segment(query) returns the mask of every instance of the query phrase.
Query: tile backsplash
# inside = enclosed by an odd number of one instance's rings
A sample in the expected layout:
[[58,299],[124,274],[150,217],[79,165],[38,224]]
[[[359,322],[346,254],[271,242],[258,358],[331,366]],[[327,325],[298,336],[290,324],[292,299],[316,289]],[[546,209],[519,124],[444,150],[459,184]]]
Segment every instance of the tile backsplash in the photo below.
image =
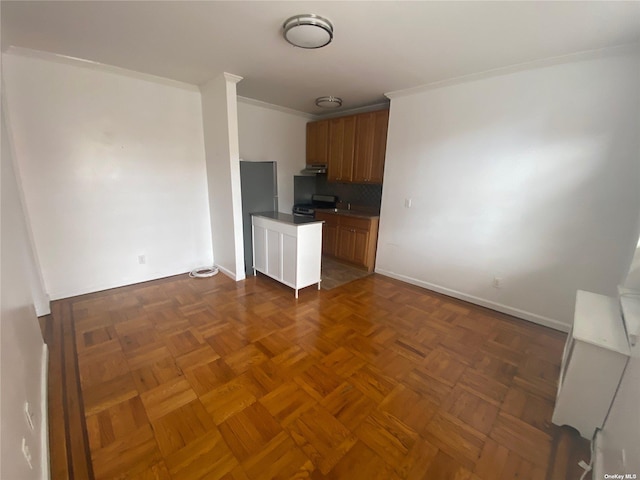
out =
[[336,183],[328,182],[326,175],[319,174],[315,176],[316,181],[315,183],[316,193],[320,194],[333,195],[338,196],[339,201],[343,203],[349,203],[353,206],[358,206],[374,208],[379,211],[381,203],[382,191],[382,185],[362,184]]
[[333,195],[337,196],[340,202],[346,204],[348,203],[356,207],[365,207],[379,213],[381,203],[382,189],[382,185],[362,184],[332,183],[327,181],[327,176],[322,174],[311,176],[294,176],[294,203],[298,204],[311,202],[311,194],[316,194]]
[[312,195],[316,193],[316,176],[306,175],[307,176],[296,175],[294,178],[294,204],[310,204]]

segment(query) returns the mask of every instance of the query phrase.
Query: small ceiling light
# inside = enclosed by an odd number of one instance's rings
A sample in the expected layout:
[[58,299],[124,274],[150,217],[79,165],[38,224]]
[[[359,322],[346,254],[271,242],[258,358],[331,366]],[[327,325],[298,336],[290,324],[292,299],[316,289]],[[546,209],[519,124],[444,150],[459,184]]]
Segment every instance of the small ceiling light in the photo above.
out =
[[323,108],[338,108],[342,106],[342,99],[338,97],[328,96],[323,96],[317,98],[315,102],[316,106]]
[[320,48],[326,46],[332,41],[333,35],[333,26],[329,20],[320,16],[313,14],[303,14],[290,17],[283,23],[283,35],[286,40],[293,45],[303,48],[310,49]]

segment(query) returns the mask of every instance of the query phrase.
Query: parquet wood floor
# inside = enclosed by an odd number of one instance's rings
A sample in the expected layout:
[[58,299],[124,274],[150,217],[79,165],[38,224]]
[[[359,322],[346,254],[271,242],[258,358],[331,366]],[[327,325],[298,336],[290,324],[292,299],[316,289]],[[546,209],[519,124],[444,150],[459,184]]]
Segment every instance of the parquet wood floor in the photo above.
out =
[[[263,276],[236,283],[221,275],[206,280],[180,276],[54,302],[54,314],[71,320],[58,334],[63,338],[75,335],[75,352],[79,382],[80,421],[85,427],[91,464],[77,467],[75,478],[118,479],[214,479],[237,480],[286,479],[454,479],[459,480],[542,479],[561,474],[551,467],[561,429],[550,423],[565,334],[376,275],[369,276],[330,291],[302,290],[297,301],[291,290]],[[51,459],[57,473],[52,478],[74,478],[74,461]],[[67,380],[73,377],[73,367],[67,368]]]

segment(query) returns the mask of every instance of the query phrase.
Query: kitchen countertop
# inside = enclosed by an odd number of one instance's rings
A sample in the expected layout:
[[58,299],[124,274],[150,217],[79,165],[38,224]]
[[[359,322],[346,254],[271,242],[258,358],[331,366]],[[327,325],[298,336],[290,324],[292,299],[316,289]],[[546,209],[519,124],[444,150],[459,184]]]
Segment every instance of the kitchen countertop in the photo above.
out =
[[362,210],[352,209],[316,209],[316,212],[327,213],[331,214],[349,216],[359,218],[379,218],[379,215],[368,212]]
[[252,216],[261,217],[293,225],[300,225],[312,223],[322,223],[323,221],[311,217],[307,217],[295,216],[294,215],[271,211],[272,212],[265,212],[253,213]]

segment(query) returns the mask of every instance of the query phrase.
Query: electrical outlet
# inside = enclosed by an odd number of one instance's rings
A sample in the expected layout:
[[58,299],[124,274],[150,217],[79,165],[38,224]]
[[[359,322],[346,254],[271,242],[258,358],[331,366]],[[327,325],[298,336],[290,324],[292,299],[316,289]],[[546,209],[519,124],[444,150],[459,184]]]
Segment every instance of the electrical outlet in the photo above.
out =
[[31,409],[29,402],[27,400],[24,405],[24,412],[27,424],[29,427],[32,432],[34,429],[34,423],[33,421],[34,415]]
[[32,460],[32,456],[29,447],[26,442],[26,438],[22,438],[22,452],[25,459],[30,469],[33,469]]
[[498,289],[502,287],[503,285],[503,281],[501,277],[494,277],[492,283],[492,285],[493,287]]
[[138,255],[138,263],[141,264],[141,265],[146,264],[146,255],[142,254],[143,255]]

